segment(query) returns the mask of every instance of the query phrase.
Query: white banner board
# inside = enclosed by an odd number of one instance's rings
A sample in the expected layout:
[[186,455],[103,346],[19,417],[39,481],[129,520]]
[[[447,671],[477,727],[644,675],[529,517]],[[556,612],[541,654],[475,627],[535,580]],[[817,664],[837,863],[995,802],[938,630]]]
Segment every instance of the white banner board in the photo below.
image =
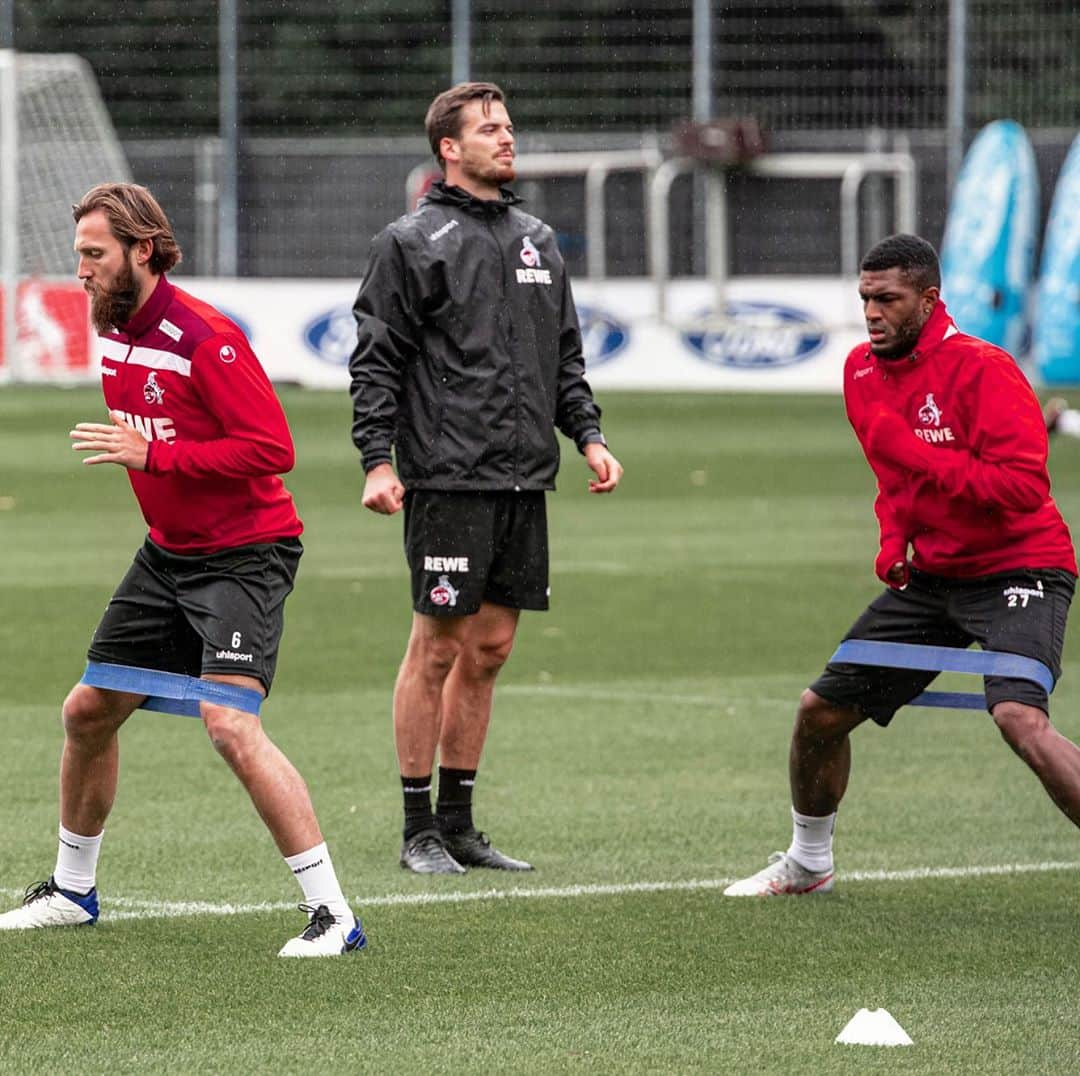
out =
[[[855,281],[831,277],[799,278],[764,277],[731,279],[725,291],[726,318],[715,318],[716,292],[709,280],[675,281],[666,288],[664,321],[657,316],[659,294],[654,283],[640,278],[576,283],[573,288],[581,317],[589,380],[598,389],[840,392],[844,359],[851,347],[866,339]],[[347,362],[355,342],[355,325],[351,311],[358,283],[345,280],[219,279],[179,277],[176,284],[216,306],[242,326],[272,380],[324,388],[345,388],[348,384]]]

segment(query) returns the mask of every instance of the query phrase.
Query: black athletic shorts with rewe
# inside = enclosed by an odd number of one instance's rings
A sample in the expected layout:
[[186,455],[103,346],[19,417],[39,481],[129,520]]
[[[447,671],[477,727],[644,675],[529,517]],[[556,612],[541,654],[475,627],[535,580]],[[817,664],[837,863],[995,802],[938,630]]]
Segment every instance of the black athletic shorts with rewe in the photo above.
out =
[[[1016,654],[1038,660],[1050,669],[1056,682],[1061,674],[1061,657],[1069,608],[1077,577],[1062,569],[1009,571],[970,579],[952,579],[912,570],[909,585],[903,590],[888,589],[872,602],[844,638],[963,648],[977,641],[982,649]],[[820,696],[837,705],[854,708],[880,725],[887,725],[897,710],[922,692],[939,673],[844,663],[829,663],[821,676],[809,687]],[[1046,690],[1032,681],[1002,677],[983,678],[988,710],[1003,701],[1016,701],[1050,712]]]
[[268,693],[274,676],[283,628],[285,599],[292,589],[303,546],[296,537],[239,547],[203,555],[177,555],[146,539],[114,594],[95,633],[88,652],[88,660],[197,676],[206,673],[241,675],[257,678]]
[[549,566],[546,502],[544,492],[450,492],[419,489],[406,491],[404,548],[411,575],[413,609],[420,614],[442,617],[476,614],[483,601],[524,610],[548,609]]

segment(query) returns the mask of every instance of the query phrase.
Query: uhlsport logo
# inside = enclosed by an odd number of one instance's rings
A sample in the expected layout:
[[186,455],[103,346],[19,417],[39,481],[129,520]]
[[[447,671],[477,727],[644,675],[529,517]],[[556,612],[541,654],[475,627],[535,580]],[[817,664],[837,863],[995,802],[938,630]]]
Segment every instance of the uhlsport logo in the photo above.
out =
[[356,323],[350,306],[338,306],[325,311],[308,323],[303,332],[304,343],[314,355],[321,360],[335,366],[346,366],[356,344]]
[[[704,361],[720,366],[749,369],[758,369],[791,365],[806,360],[821,350],[829,336],[819,321],[803,310],[768,302],[744,301],[728,303],[727,320],[714,328],[692,329],[682,333],[683,342]],[[698,321],[707,321],[712,312],[708,310],[698,313]]]
[[629,326],[602,310],[584,305],[578,305],[577,310],[580,324],[584,354],[587,368],[592,368],[611,360],[628,345],[630,333]]
[[1034,588],[1018,585],[1009,586],[1003,592],[1008,608],[1026,608],[1031,599],[1044,599],[1045,595],[1042,580],[1037,580]]
[[433,604],[437,606],[456,606],[458,590],[451,585],[447,575],[440,575],[437,584],[430,592],[429,597]]

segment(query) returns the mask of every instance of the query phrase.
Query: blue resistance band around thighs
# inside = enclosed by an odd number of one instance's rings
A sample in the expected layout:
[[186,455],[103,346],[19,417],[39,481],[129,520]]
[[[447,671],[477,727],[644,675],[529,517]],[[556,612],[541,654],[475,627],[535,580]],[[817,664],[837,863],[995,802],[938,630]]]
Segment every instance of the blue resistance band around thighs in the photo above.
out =
[[200,718],[200,701],[208,701],[258,715],[263,698],[261,693],[253,689],[201,679],[179,674],[109,663],[89,662],[80,682],[86,685],[147,696],[139,708],[146,710]]
[[[829,661],[931,671],[949,671],[1027,680],[1039,684],[1049,695],[1054,689],[1054,678],[1049,668],[1038,660],[1010,653],[852,639],[842,642]],[[948,692],[923,692],[908,705],[962,709],[986,709],[986,699],[982,693]]]

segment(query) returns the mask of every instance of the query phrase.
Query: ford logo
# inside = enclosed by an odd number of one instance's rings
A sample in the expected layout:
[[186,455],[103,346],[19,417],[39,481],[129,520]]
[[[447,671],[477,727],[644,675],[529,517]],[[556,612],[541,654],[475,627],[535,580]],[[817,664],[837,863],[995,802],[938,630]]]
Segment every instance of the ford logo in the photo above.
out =
[[609,361],[625,348],[629,339],[629,327],[602,311],[588,306],[578,305],[577,309],[579,318],[586,366],[592,368]]
[[684,331],[682,337],[687,346],[706,362],[727,367],[754,369],[789,365],[805,360],[819,351],[827,341],[827,333],[818,320],[799,309],[766,302],[728,302],[726,321],[710,326],[707,321],[713,313],[709,310],[700,311],[698,318],[705,326]]
[[356,345],[356,324],[350,306],[340,306],[333,308],[312,320],[304,329],[303,338],[306,345],[317,358],[336,366],[346,366]]

